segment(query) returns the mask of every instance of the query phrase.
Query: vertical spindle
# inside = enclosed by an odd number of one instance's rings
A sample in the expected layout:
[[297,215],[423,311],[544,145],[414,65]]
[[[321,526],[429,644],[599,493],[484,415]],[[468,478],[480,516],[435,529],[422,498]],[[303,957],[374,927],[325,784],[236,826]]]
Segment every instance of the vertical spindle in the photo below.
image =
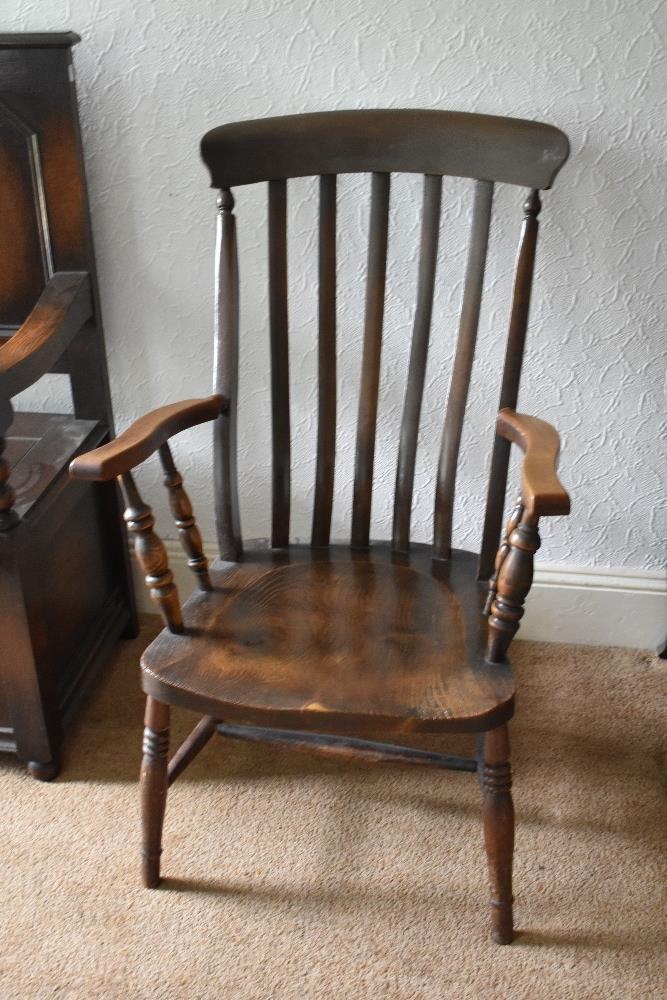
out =
[[417,289],[417,298],[407,382],[401,428],[395,494],[392,545],[395,550],[405,552],[409,550],[411,511],[419,424],[422,404],[431,324],[438,246],[442,184],[442,176],[426,175],[424,179],[421,240]]
[[329,544],[333,500],[336,433],[336,182],[336,175],[322,175],[320,179],[319,255],[319,328],[318,351],[318,427],[315,495],[313,513],[312,546],[325,546]]
[[366,548],[369,543],[374,458],[378,401],[387,258],[390,184],[390,174],[373,172],[372,181],[365,323],[357,432],[351,540],[352,548]]

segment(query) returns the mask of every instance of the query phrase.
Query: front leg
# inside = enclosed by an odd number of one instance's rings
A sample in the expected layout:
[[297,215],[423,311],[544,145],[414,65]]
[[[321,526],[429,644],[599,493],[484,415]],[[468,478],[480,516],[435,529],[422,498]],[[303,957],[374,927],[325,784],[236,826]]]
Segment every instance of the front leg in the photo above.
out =
[[504,544],[507,548],[498,568],[497,577],[491,582],[495,590],[490,608],[487,660],[491,662],[500,662],[504,660],[511,641],[517,630],[524,611],[523,605],[532,583],[534,554],[539,548],[538,517],[523,508],[520,520],[516,523],[516,511],[512,516]]
[[161,840],[168,785],[168,769],[169,727],[170,711],[169,706],[149,696],[146,701],[145,724],[143,740],[143,756],[140,777],[140,787],[142,814],[142,864],[144,884],[148,888],[156,888],[160,880],[160,858],[162,851]]
[[507,724],[484,734],[479,766],[483,803],[483,826],[491,889],[492,935],[497,944],[510,944],[514,938],[513,921],[512,871],[514,844],[514,812],[511,791],[511,772],[509,742]]

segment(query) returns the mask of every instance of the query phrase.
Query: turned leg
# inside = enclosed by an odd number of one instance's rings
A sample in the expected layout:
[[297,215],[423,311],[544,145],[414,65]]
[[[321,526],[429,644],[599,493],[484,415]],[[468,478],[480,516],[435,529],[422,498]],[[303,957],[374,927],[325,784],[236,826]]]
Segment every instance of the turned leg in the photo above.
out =
[[142,863],[144,884],[148,888],[156,888],[160,880],[160,863],[162,831],[168,785],[167,776],[167,760],[169,744],[169,706],[156,700],[149,696],[146,703],[145,724],[143,742],[143,756],[140,777],[140,783],[142,818]]
[[484,734],[483,758],[480,762],[483,803],[483,815],[484,835],[490,879],[492,918],[492,938],[499,944],[509,944],[513,941],[512,886],[512,867],[514,843],[514,813],[511,792],[511,768],[509,760],[509,743],[507,725],[502,726]]

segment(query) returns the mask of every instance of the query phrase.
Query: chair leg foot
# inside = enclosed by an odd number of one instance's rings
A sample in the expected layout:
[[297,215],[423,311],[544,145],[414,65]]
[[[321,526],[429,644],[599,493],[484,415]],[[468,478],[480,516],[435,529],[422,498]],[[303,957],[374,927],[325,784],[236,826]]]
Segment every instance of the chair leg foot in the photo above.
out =
[[507,726],[504,725],[485,734],[483,758],[480,763],[483,804],[484,837],[488,863],[491,891],[492,939],[500,945],[510,944],[514,937],[512,903],[512,868],[514,844],[514,813],[511,792],[511,772]]
[[150,889],[158,888],[161,880],[160,873],[160,863],[161,851],[157,854],[147,854],[142,851],[142,876],[144,887]]
[[145,723],[143,742],[143,754],[140,778],[140,785],[142,820],[142,868],[144,885],[148,888],[156,888],[160,881],[160,864],[162,832],[168,786],[167,775],[167,763],[169,744],[169,706],[148,696],[146,704]]
[[60,772],[60,766],[58,762],[53,760],[47,762],[29,761],[27,764],[27,769],[30,775],[37,780],[48,782],[56,778]]

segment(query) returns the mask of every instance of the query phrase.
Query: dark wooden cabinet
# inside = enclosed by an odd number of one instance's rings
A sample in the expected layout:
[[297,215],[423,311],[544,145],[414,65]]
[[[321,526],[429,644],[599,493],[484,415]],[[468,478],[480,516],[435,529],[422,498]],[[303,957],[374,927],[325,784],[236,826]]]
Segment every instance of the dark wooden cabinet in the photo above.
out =
[[[66,471],[72,458],[113,438],[113,422],[81,146],[71,47],[80,39],[72,33],[0,35],[0,749],[17,753],[37,778],[49,779],[58,773],[61,742],[69,722],[119,635],[136,633],[136,616],[116,484],[73,483]],[[11,400],[49,371],[68,376],[72,395],[72,414],[15,412]]]

